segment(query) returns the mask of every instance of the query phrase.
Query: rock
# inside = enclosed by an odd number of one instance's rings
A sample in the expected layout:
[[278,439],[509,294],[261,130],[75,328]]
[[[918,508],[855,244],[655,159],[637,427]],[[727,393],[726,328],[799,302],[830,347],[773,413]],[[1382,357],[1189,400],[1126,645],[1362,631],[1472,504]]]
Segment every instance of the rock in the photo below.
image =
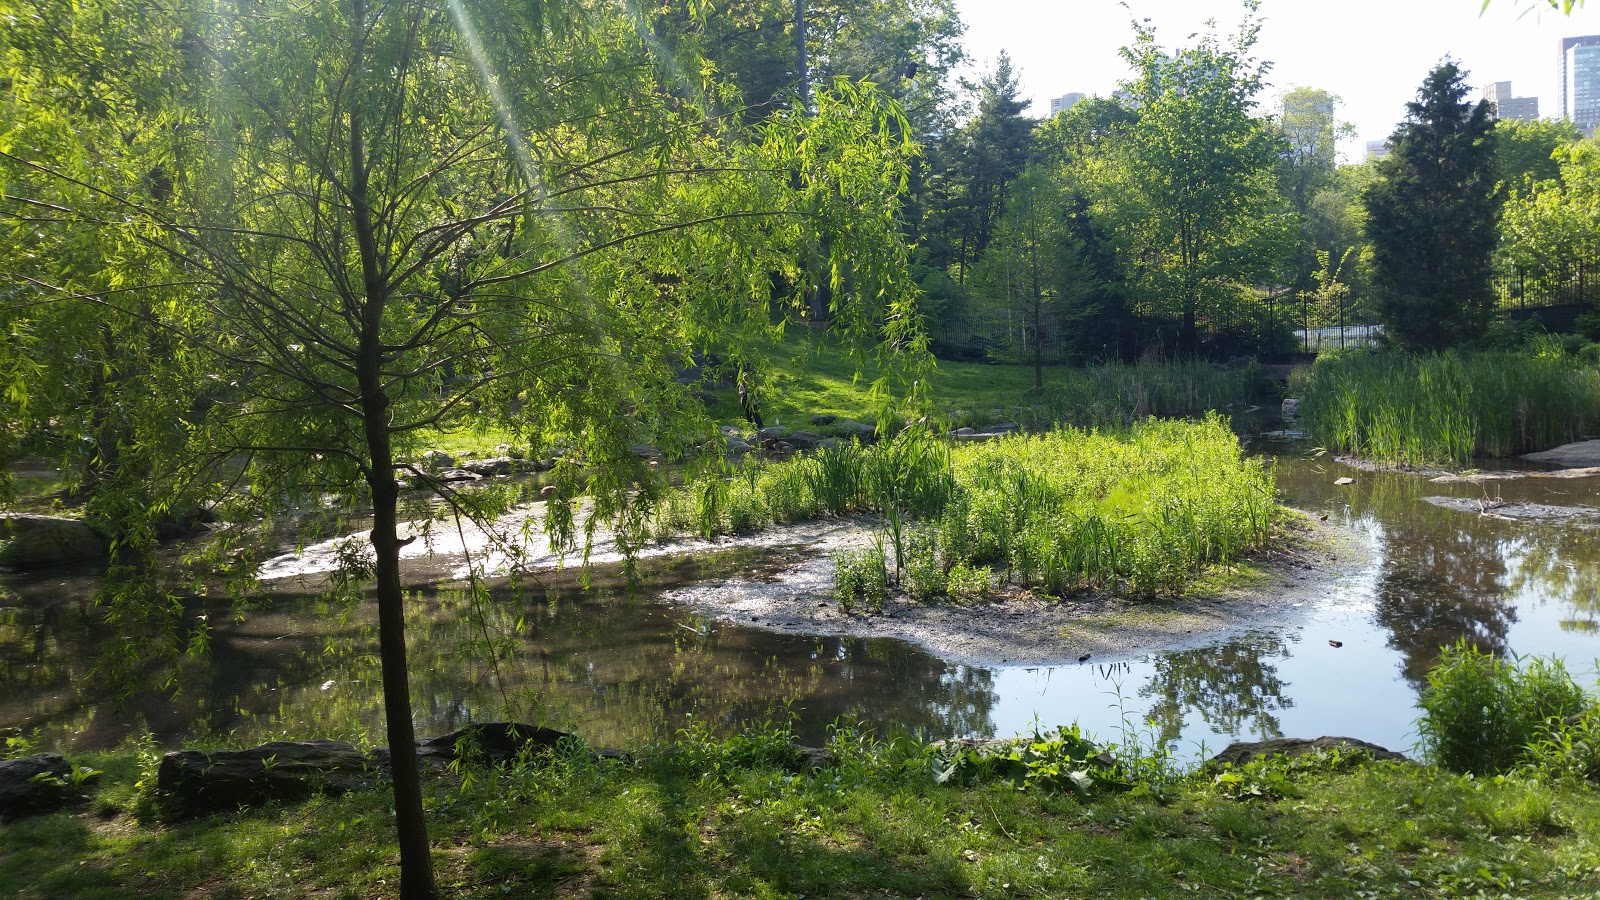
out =
[[807,451],[816,449],[823,439],[822,435],[806,431],[793,431],[784,440],[797,450]]
[[844,445],[843,439],[837,437],[825,437],[819,442],[818,449],[831,450],[836,449]]
[[750,452],[753,448],[751,444],[738,437],[731,437],[726,439],[724,446],[725,453],[729,455],[742,455]]
[[1337,486],[1347,486],[1354,483],[1354,478],[1348,477],[1340,477],[1333,482]]
[[1296,418],[1301,401],[1300,399],[1286,398],[1282,401],[1281,414],[1285,420]]
[[826,426],[832,424],[836,421],[837,416],[830,414],[815,414],[810,417],[810,423],[819,426]]
[[1349,737],[1324,736],[1314,739],[1284,738],[1255,742],[1234,742],[1212,758],[1213,762],[1240,765],[1250,762],[1257,757],[1279,755],[1294,757],[1309,753],[1333,749],[1366,751],[1376,760],[1407,761],[1407,756],[1370,743]]
[[453,467],[456,463],[455,458],[450,454],[440,450],[434,449],[423,453],[420,458],[420,462],[425,469],[437,469]]
[[197,813],[227,810],[272,800],[296,800],[317,792],[342,793],[382,779],[382,765],[347,742],[324,740],[271,742],[249,750],[208,752],[192,750],[174,751],[165,754],[158,768],[156,787],[183,813]]
[[951,435],[958,437],[964,437],[972,435],[976,433],[975,429],[968,427],[963,427],[952,430]]
[[75,793],[69,788],[72,768],[60,754],[46,753],[0,762],[0,815],[16,815],[24,813],[49,811],[74,799]]
[[847,439],[854,438],[864,442],[869,441],[876,437],[877,430],[875,425],[851,419],[839,419],[831,424],[831,430],[839,436]]
[[567,733],[547,728],[518,723],[493,722],[469,725],[451,733],[417,742],[419,757],[450,761],[464,755],[470,761],[501,763],[514,761],[525,748],[528,752],[550,751],[563,739],[569,737]]
[[635,456],[646,459],[656,459],[661,456],[661,452],[657,447],[647,444],[638,444],[630,446],[630,453]]
[[557,498],[558,491],[555,485],[546,485],[540,489],[540,496],[542,500],[548,501]]
[[961,442],[978,442],[998,439],[1004,437],[1006,433],[977,432],[966,434],[957,434],[952,436],[954,440]]
[[722,436],[726,438],[738,438],[743,439],[744,435],[742,431],[737,427],[724,425],[719,427],[719,431]]
[[1547,450],[1523,455],[1523,459],[1531,461],[1550,463],[1568,467],[1593,467],[1600,466],[1600,439],[1571,443]]
[[1547,504],[1510,502],[1471,498],[1430,496],[1423,501],[1435,506],[1497,519],[1549,523],[1591,521],[1600,519],[1600,508],[1579,505],[1565,506]]
[[461,463],[461,468],[480,477],[492,477],[510,475],[518,469],[517,461],[507,456],[499,456]]
[[500,444],[495,447],[495,452],[497,456],[509,457],[513,455],[514,445],[506,444]]
[[980,433],[996,435],[1007,434],[1021,430],[1021,426],[1016,423],[1007,421],[994,424],[979,429]]
[[439,482],[457,482],[478,480],[480,476],[467,468],[443,468],[432,474],[432,479]]
[[759,445],[764,445],[770,442],[782,440],[788,437],[791,430],[783,426],[769,426],[771,427],[762,428],[757,431],[755,437],[755,443]]
[[94,529],[77,519],[27,514],[0,514],[0,535],[6,542],[0,549],[0,565],[22,569],[41,568],[77,563],[96,563],[106,561],[109,545]]

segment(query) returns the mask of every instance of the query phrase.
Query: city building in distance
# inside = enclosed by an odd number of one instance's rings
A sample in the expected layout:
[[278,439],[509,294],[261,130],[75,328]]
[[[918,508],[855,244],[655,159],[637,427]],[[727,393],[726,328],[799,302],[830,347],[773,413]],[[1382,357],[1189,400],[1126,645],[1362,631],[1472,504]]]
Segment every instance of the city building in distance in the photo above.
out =
[[1483,99],[1491,105],[1491,113],[1496,120],[1511,120],[1523,122],[1537,121],[1539,117],[1538,97],[1513,97],[1512,81],[1501,81],[1489,85],[1484,89]]
[[1388,142],[1384,141],[1368,141],[1366,144],[1366,152],[1365,161],[1370,162],[1385,158],[1390,154],[1392,148]]
[[1085,99],[1085,94],[1080,92],[1066,93],[1060,97],[1051,99],[1050,104],[1050,116],[1054,116],[1059,113],[1067,110],[1077,103]]
[[1586,136],[1593,137],[1600,120],[1600,35],[1587,35],[1560,39],[1560,64],[1561,116],[1577,125]]

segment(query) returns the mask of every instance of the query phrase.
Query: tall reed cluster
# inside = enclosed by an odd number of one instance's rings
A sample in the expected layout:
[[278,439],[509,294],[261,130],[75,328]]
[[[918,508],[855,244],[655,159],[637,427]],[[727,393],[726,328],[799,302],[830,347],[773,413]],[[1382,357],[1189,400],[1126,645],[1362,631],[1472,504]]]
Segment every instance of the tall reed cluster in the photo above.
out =
[[890,575],[921,600],[949,594],[964,599],[979,595],[992,579],[1059,596],[1103,589],[1141,595],[1180,593],[1189,577],[1209,564],[1227,562],[1268,539],[1278,514],[1273,481],[1258,459],[1246,458],[1226,421],[1214,415],[1197,422],[1151,420],[1117,431],[1066,429],[956,447],[915,431],[870,448],[851,445],[784,462],[748,465],[732,477],[696,479],[662,507],[666,526],[712,534],[853,512],[878,513],[886,522],[881,538]]
[[1231,404],[1244,405],[1250,396],[1252,379],[1247,369],[1227,368],[1203,361],[1142,361],[1132,364],[1114,363],[1055,371],[1051,375],[1051,383],[1046,386],[1039,411],[1042,422],[1067,424],[1083,427],[1131,425],[1152,416],[1167,418],[1196,417]]
[[1390,351],[1357,351],[1319,358],[1307,380],[1300,413],[1309,435],[1329,449],[1407,465],[1466,465],[1476,456],[1513,456],[1576,440],[1600,428],[1600,372],[1550,342],[1522,352],[1447,353],[1419,356]]

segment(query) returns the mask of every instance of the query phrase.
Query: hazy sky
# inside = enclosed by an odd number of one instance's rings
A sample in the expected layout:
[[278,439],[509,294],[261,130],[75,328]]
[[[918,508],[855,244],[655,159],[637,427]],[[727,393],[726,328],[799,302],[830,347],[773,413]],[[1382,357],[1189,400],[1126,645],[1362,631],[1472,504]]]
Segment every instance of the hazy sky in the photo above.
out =
[[[1261,12],[1265,22],[1255,55],[1274,62],[1262,100],[1268,102],[1288,86],[1327,88],[1341,97],[1340,119],[1355,123],[1359,138],[1340,147],[1346,158],[1361,159],[1361,141],[1386,139],[1430,68],[1448,53],[1465,67],[1474,86],[1510,79],[1516,96],[1538,96],[1542,117],[1559,116],[1557,40],[1562,36],[1600,34],[1600,0],[1566,18],[1547,11],[1518,16],[1527,7],[1511,0],[1497,0],[1480,16],[1480,0],[1263,0]],[[1243,13],[1239,0],[1126,0],[1127,9],[1117,0],[956,0],[967,30],[965,44],[976,65],[986,70],[1001,49],[1008,51],[1020,69],[1024,95],[1034,100],[1033,116],[1047,115],[1049,98],[1071,92],[1106,95],[1129,73],[1117,50],[1131,41],[1134,17],[1151,19],[1163,47],[1185,46],[1208,18],[1215,18],[1222,33],[1232,35]]]

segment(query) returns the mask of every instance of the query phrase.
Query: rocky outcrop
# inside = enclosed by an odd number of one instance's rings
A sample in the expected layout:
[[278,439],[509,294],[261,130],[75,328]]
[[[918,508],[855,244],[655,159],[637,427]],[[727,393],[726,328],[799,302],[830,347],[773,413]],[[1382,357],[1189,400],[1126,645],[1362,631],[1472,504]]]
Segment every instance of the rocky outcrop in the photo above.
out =
[[0,815],[9,816],[49,811],[76,799],[78,793],[70,787],[72,768],[60,754],[48,753],[0,762]]
[[1294,757],[1310,753],[1334,749],[1345,751],[1364,751],[1377,760],[1404,761],[1408,759],[1404,755],[1358,739],[1334,736],[1324,736],[1313,739],[1284,738],[1253,742],[1236,742],[1229,745],[1210,760],[1215,763],[1242,765],[1257,758],[1278,755]]
[[382,777],[382,767],[376,760],[347,742],[324,740],[271,742],[248,750],[208,752],[195,750],[172,751],[164,755],[157,772],[157,789],[182,813],[216,812],[273,800],[297,800],[317,792],[340,793],[370,784]]
[[1564,445],[1548,450],[1526,454],[1522,458],[1531,461],[1549,463],[1566,467],[1593,467],[1600,466],[1600,440],[1585,440]]
[[456,463],[455,459],[450,453],[435,449],[426,451],[421,455],[420,460],[423,467],[429,469],[441,469],[454,467]]
[[[173,751],[164,756],[157,772],[157,789],[179,814],[202,814],[272,801],[292,801],[317,793],[340,793],[388,780],[392,754],[383,746],[368,754],[344,741],[313,740],[269,743],[248,750],[207,752],[195,750]],[[568,736],[565,732],[521,723],[496,722],[474,724],[440,736],[417,742],[419,765],[439,770],[458,758],[479,764],[505,764],[525,753],[547,752]],[[619,751],[600,750],[595,755],[608,758],[623,758]]]
[[24,569],[43,568],[80,563],[102,563],[107,559],[108,543],[95,530],[79,520],[31,514],[0,514],[0,536],[5,542],[0,548],[0,565]]
[[870,441],[876,437],[877,430],[875,425],[851,419],[836,419],[827,428],[835,435],[848,439],[854,438],[864,443]]

